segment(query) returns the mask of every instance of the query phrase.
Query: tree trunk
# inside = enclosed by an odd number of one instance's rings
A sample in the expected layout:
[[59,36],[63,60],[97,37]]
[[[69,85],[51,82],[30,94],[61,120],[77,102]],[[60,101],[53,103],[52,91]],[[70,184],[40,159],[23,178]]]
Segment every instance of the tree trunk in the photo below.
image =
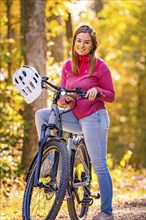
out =
[[72,21],[71,17],[71,13],[68,13],[68,19],[66,21],[66,36],[67,40],[66,45],[67,51],[67,55],[70,59],[71,53],[71,47],[73,34]]
[[96,14],[98,14],[103,8],[103,3],[104,5],[103,0],[97,0],[99,1],[95,0],[93,2],[93,3],[92,7]]
[[[45,1],[31,0],[21,0],[21,13],[22,41],[23,53],[24,51],[25,64],[34,67],[42,76],[46,74],[46,53],[47,49],[45,29]],[[22,159],[22,163],[27,170],[36,152],[37,148],[37,144],[38,140],[35,125],[34,117],[36,110],[47,106],[47,92],[43,91],[40,97],[31,104],[29,105],[25,105],[25,109],[24,118],[25,122],[24,131],[24,143]]]
[[[64,59],[64,52],[63,37],[64,36],[63,32],[62,32],[58,34],[54,37],[51,37],[50,40],[52,43],[52,44],[49,49],[50,53],[51,51],[51,55],[54,59],[54,62],[62,62]],[[48,19],[48,22],[51,22],[53,20],[57,20],[58,24],[58,26],[62,25],[62,18],[59,16],[52,15],[52,17],[51,15]]]
[[[7,19],[8,17],[7,26],[7,37],[8,41],[10,39],[12,34],[10,33],[12,33],[11,24],[11,7],[13,2],[11,1],[13,0],[8,0],[6,1],[7,11]],[[12,79],[11,78],[11,67],[12,63],[11,63],[12,61],[10,60],[12,59],[8,60],[7,64],[8,68],[7,67],[8,71],[8,76],[9,74],[8,80]],[[9,42],[8,44],[8,52],[11,53],[12,47],[12,46]]]

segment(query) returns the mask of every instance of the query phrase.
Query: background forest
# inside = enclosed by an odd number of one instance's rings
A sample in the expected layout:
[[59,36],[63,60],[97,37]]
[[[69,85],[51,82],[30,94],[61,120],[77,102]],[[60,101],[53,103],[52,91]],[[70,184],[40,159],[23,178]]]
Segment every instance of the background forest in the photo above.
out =
[[4,0],[0,2],[0,33],[1,37],[0,42],[0,94],[1,99],[0,110],[0,141],[1,163],[1,178],[6,181],[22,175],[24,169],[27,169],[37,149],[37,136],[34,121],[34,115],[36,110],[44,107],[49,106],[49,98],[50,94],[43,92],[41,96],[30,105],[26,105],[23,99],[14,88],[12,84],[12,76],[17,68],[25,64],[35,67],[41,75],[47,75],[53,83],[59,84],[62,65],[71,55],[71,42],[72,36],[77,27],[83,24],[91,25],[96,31],[99,44],[97,55],[103,59],[109,66],[111,70],[116,93],[116,98],[113,104],[107,104],[111,120],[111,126],[109,136],[108,158],[110,169],[121,168],[136,169],[145,168],[146,164],[146,95],[145,91],[146,85],[145,58],[146,52],[145,41],[146,19],[145,15],[146,11],[146,4],[145,0],[61,0]]

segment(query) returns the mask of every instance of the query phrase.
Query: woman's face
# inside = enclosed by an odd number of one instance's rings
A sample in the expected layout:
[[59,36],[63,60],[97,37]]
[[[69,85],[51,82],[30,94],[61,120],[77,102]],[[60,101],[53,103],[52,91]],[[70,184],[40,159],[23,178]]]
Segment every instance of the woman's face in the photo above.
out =
[[74,43],[74,48],[75,52],[79,55],[88,55],[92,49],[93,47],[93,45],[91,37],[89,33],[80,33],[76,36],[75,45]]

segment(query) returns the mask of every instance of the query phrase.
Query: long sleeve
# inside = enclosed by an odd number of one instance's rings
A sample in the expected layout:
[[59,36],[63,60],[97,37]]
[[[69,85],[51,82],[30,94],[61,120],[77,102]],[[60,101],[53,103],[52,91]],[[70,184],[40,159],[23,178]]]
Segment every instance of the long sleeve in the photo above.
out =
[[100,100],[104,101],[105,102],[111,102],[113,101],[115,97],[115,93],[112,79],[110,70],[109,70],[108,66],[104,63],[102,63],[99,68],[98,73],[98,79],[99,85],[96,87],[98,92],[102,95],[101,96]]

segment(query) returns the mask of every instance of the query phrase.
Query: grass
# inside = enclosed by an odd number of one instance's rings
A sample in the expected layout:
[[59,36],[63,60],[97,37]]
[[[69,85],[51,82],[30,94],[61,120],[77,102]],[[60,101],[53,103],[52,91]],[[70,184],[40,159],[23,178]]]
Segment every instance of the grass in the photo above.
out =
[[[134,169],[130,167],[122,168],[118,167],[117,169],[113,169],[111,172],[114,188],[114,198],[113,202],[116,203],[124,201],[128,198],[129,199],[136,199],[136,200],[143,197],[144,198],[146,194],[146,170],[144,169],[135,171]],[[21,212],[22,208],[23,192],[24,194],[25,184],[22,176],[18,178],[6,179],[2,179],[1,184],[0,205],[0,219],[3,220],[22,220]],[[96,176],[95,176],[93,172],[93,177],[94,181],[92,185],[93,190],[98,188]],[[61,212],[67,213],[66,201],[65,203],[64,201],[62,208],[61,207]]]

